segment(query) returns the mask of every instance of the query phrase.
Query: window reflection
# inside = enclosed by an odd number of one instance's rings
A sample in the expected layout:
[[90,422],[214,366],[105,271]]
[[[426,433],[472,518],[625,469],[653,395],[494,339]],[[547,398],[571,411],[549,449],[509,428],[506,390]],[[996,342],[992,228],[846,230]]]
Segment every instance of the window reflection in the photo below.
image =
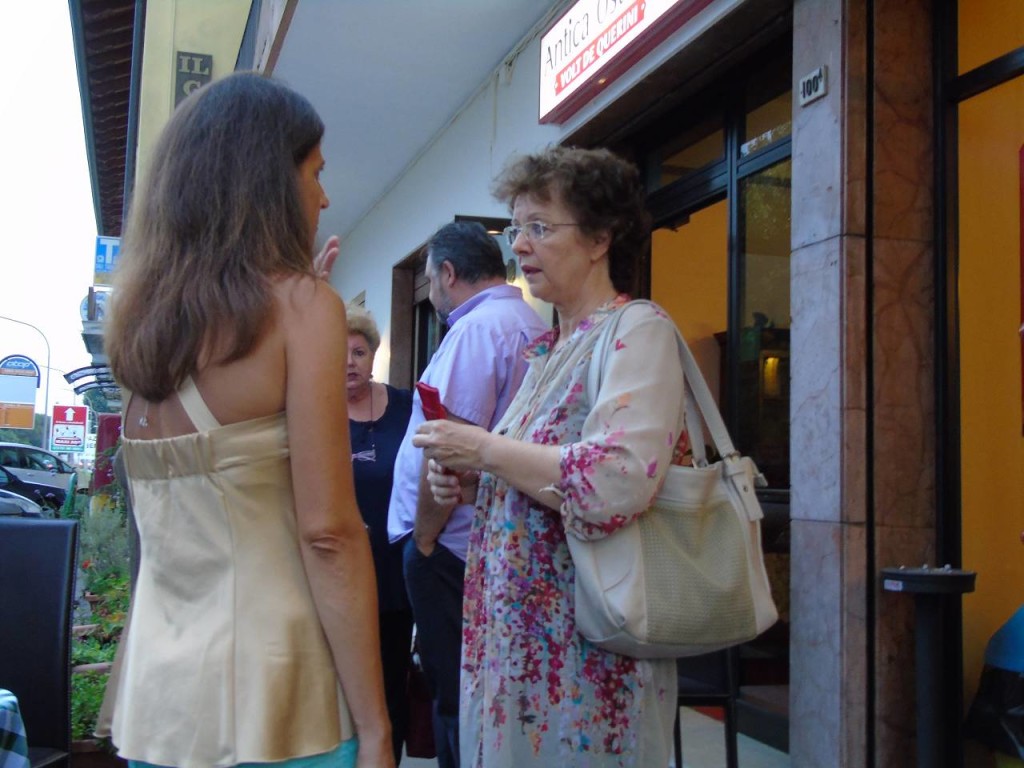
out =
[[792,131],[792,117],[791,91],[787,91],[747,111],[743,140],[740,147],[740,156],[745,157],[783,138],[790,136]]
[[666,143],[654,150],[649,156],[649,186],[652,191],[668,185],[697,171],[723,159],[725,154],[725,134],[721,115],[717,114],[682,131]]
[[790,215],[791,161],[787,159],[742,180],[740,184],[740,253],[742,266],[741,319],[739,354],[739,427],[737,441],[744,452],[749,452],[773,488],[789,488],[789,441]]

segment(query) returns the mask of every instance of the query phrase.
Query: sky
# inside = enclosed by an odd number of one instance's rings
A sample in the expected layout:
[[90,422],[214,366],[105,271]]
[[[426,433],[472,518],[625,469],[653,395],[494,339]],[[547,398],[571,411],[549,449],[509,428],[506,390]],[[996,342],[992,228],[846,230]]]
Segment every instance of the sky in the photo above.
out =
[[9,4],[0,31],[0,70],[6,74],[2,93],[4,118],[0,123],[0,181],[3,198],[0,212],[4,246],[0,260],[0,315],[36,326],[37,330],[0,318],[0,357],[20,353],[33,359],[44,373],[37,397],[37,412],[44,412],[48,341],[52,374],[49,390],[49,405],[81,403],[61,374],[92,363],[81,337],[82,325],[79,308],[92,282],[96,227],[86,152],[68,0],[34,0]]

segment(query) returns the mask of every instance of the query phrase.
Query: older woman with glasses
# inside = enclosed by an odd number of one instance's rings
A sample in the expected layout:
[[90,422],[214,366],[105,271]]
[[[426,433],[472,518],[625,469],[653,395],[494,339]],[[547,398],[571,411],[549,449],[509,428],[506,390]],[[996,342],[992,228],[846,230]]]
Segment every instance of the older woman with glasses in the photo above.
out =
[[357,503],[369,531],[377,584],[381,650],[387,706],[392,725],[392,736],[396,766],[400,760],[408,719],[406,689],[413,619],[405,589],[402,560],[402,546],[388,543],[387,520],[397,450],[406,432],[412,405],[411,391],[372,381],[372,371],[375,355],[380,343],[380,334],[372,316],[362,307],[350,303],[347,308],[348,334],[347,378],[346,384],[353,470]]
[[[604,538],[636,518],[648,506],[685,436],[680,394],[684,380],[672,320],[651,305],[629,305],[627,295],[638,260],[648,247],[649,227],[638,170],[608,151],[558,148],[512,161],[497,181],[496,195],[510,205],[513,224],[505,230],[533,296],[555,305],[559,323],[526,350],[530,368],[517,396],[493,432],[445,420],[423,423],[415,440],[431,459],[428,479],[438,503],[455,503],[460,473],[482,472],[466,569],[460,730],[463,768],[510,768],[524,766],[663,768],[668,765],[676,703],[675,662],[639,660],[599,649],[577,633],[574,610],[574,569],[566,537]],[[588,391],[588,373],[603,324],[618,319],[596,392]]]

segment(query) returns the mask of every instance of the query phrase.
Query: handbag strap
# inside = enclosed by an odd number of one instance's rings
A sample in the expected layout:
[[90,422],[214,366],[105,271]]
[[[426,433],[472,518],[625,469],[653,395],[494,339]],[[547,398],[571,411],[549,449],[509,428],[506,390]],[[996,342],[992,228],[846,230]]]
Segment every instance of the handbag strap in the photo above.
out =
[[[678,328],[672,323],[675,333],[684,376],[683,398],[687,424],[695,465],[707,466],[706,448],[703,440],[702,423],[707,426],[712,442],[721,457],[728,458],[739,456],[733,444],[710,390],[694,357]],[[599,389],[601,376],[620,320],[629,307],[646,304],[661,314],[667,314],[656,303],[645,300],[635,300],[625,304],[606,320],[594,349],[588,374],[588,393],[592,403]]]

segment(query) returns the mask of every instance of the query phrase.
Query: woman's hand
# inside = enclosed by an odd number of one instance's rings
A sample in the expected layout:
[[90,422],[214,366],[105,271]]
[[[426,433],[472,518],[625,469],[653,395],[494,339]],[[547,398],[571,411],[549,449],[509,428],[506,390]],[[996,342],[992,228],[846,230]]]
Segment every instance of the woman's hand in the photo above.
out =
[[331,271],[340,251],[340,238],[336,235],[328,238],[319,254],[314,257],[313,266],[314,272],[318,278],[329,281]]
[[446,469],[461,471],[480,469],[484,467],[484,451],[488,443],[494,436],[486,430],[474,425],[457,423],[450,420],[433,420],[425,422],[418,427],[417,434],[413,436],[413,445],[424,449],[425,457],[433,460]]
[[[427,478],[433,496],[439,505],[459,503],[459,484],[470,485],[468,477],[462,477],[467,470],[481,470],[502,479],[510,485],[553,509],[558,509],[562,500],[560,494],[553,489],[561,480],[560,446],[532,443],[489,432],[477,426],[455,423],[450,420],[435,420],[422,423],[413,437],[413,445],[424,449],[425,456],[429,459]],[[472,502],[473,498],[463,498],[464,502]]]

